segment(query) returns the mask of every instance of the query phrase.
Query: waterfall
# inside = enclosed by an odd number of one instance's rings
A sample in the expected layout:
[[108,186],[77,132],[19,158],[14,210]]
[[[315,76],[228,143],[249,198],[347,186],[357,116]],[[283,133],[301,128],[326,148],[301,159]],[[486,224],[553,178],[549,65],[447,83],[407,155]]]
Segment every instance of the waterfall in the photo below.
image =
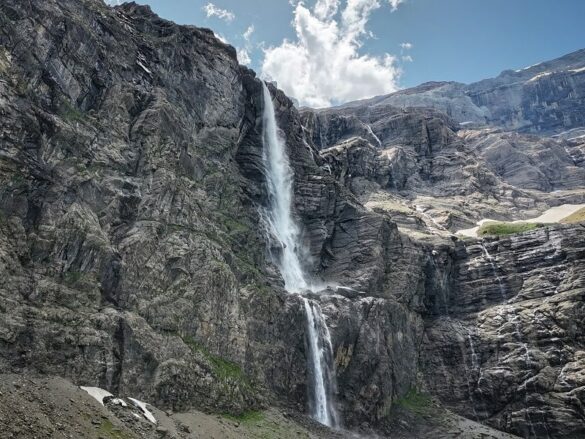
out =
[[[263,118],[263,159],[267,174],[267,183],[269,195],[269,206],[262,213],[269,230],[269,239],[275,238],[280,248],[278,254],[272,256],[281,273],[285,283],[285,288],[288,292],[299,294],[317,289],[308,278],[301,263],[301,256],[304,252],[300,237],[300,230],[293,217],[292,210],[293,186],[293,173],[289,163],[284,140],[280,136],[271,95],[265,83],[263,82],[263,97],[264,103]],[[319,304],[315,301],[302,296],[307,323],[306,333],[308,341],[308,367],[311,378],[311,401],[312,417],[319,422],[331,427],[337,427],[337,417],[332,398],[335,388],[332,348],[329,332]]]
[[[520,328],[519,317],[512,306],[507,305],[503,308],[504,313],[501,314],[503,318],[514,326],[515,334],[518,342],[522,347],[524,351],[524,358],[527,370],[530,370],[530,356],[527,343],[523,340],[523,336]],[[498,282],[501,295],[504,300],[507,300],[507,296],[505,287],[501,278],[498,274],[498,268],[494,258],[488,251],[482,240],[480,244],[486,259],[492,268],[492,271]],[[531,417],[529,409],[528,394],[528,380],[526,380],[524,389],[525,395],[525,417],[530,429],[529,438],[531,434],[537,437]],[[546,429],[546,422],[543,423]]]
[[506,291],[502,279],[498,274],[498,270],[496,265],[494,259],[488,251],[482,240],[480,245],[484,253],[486,259],[490,265],[495,278],[497,279],[500,292],[503,299],[506,300],[507,298]]
[[292,216],[293,175],[289,163],[284,142],[279,133],[271,96],[266,84],[263,82],[264,109],[263,114],[263,158],[267,172],[267,182],[270,200],[269,208],[264,216],[272,235],[278,240],[282,250],[281,254],[275,259],[285,282],[286,291],[298,293],[309,288],[299,257],[300,245],[300,234],[299,229]]
[[312,403],[312,410],[314,419],[323,424],[330,426],[337,426],[337,417],[336,412],[331,404],[331,396],[333,392],[334,380],[329,375],[331,371],[325,366],[332,363],[331,353],[332,349],[330,335],[326,325],[319,305],[303,297],[304,306],[307,318],[307,324],[308,336],[310,347],[310,368],[313,373],[313,387],[314,397]]

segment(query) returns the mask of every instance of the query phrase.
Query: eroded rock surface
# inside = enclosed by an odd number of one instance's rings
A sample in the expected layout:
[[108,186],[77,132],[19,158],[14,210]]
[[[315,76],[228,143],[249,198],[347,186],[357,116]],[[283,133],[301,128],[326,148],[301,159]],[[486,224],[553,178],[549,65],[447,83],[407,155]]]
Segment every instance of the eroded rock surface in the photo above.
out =
[[[234,49],[218,41],[210,30],[175,25],[156,16],[148,7],[130,3],[111,9],[98,0],[5,0],[0,7],[0,369],[11,372],[63,376],[80,385],[97,386],[174,410],[198,409],[241,416],[269,406],[283,406],[295,416],[306,411],[308,393],[304,310],[299,296],[286,294],[280,274],[267,256],[269,244],[260,212],[268,203],[262,152],[262,86],[252,71],[238,65]],[[581,226],[554,227],[484,244],[491,257],[476,241],[465,243],[448,233],[481,217],[529,216],[547,206],[583,200],[583,144],[578,137],[537,138],[492,127],[462,130],[455,113],[439,108],[398,108],[392,103],[298,113],[289,98],[270,85],[278,121],[294,172],[294,212],[302,227],[307,273],[330,288],[317,296],[331,333],[337,378],[337,406],[347,428],[394,437],[507,436],[446,413],[441,403],[472,419],[527,437],[546,432],[556,438],[582,433],[580,328],[585,237]],[[487,112],[473,109],[473,97],[464,97],[452,106],[484,123]],[[317,427],[316,436],[338,435]],[[431,392],[436,400],[422,398],[420,392]]]

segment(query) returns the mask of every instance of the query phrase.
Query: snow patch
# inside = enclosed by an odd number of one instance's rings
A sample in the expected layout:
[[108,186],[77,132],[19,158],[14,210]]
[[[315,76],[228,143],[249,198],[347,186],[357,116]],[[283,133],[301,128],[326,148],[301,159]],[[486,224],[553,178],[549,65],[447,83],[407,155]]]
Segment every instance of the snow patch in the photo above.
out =
[[103,389],[96,387],[88,387],[80,386],[80,390],[81,389],[85,391],[91,396],[97,400],[100,404],[104,405],[103,399],[106,397],[113,397],[113,395],[109,392]]
[[555,72],[542,72],[529,79],[528,82],[531,82],[536,81],[542,78],[553,74]]
[[585,67],[580,67],[582,68],[568,70],[573,73],[578,73],[585,72]]
[[123,399],[119,398],[115,398],[111,400],[111,403],[115,405],[119,405],[123,407],[127,407],[128,405]]
[[521,71],[527,70],[533,67],[535,67],[543,63],[537,63],[517,70],[514,71],[517,72],[523,72]]
[[132,398],[127,398],[134,403],[134,405],[141,409],[146,419],[155,424],[157,424],[157,421],[153,414],[147,408],[145,403],[136,399]]

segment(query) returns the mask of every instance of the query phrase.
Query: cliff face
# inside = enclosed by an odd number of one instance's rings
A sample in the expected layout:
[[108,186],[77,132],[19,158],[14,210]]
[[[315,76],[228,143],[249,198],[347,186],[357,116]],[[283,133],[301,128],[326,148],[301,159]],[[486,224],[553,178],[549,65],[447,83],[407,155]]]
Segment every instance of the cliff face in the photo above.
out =
[[463,126],[441,111],[441,104],[431,108],[399,108],[392,105],[367,100],[344,107],[321,110],[302,110],[302,118],[310,138],[319,150],[327,168],[367,207],[387,213],[398,223],[411,228],[419,228],[421,220],[428,227],[439,227],[453,231],[474,225],[479,219],[488,218],[507,220],[536,217],[547,208],[561,204],[582,204],[585,199],[585,169],[584,165],[585,145],[578,133],[552,137],[525,134],[494,126]]
[[585,291],[585,227],[578,225],[548,230],[541,230],[506,238],[489,240],[458,248],[452,279],[454,288],[426,322],[423,361],[429,388],[445,402],[470,418],[485,421],[496,428],[512,432],[523,437],[581,437],[585,432],[582,417],[583,324],[583,295]]
[[[154,15],[149,8],[131,3],[112,9],[95,0],[3,1],[0,7],[0,367],[6,371],[66,376],[77,384],[99,386],[118,394],[131,394],[176,411],[194,407],[214,412],[240,414],[271,405],[306,412],[308,376],[304,310],[299,296],[286,294],[279,271],[267,258],[269,242],[258,211],[269,203],[262,154],[262,86],[252,71],[238,65],[234,49],[218,41],[209,30],[175,25]],[[402,420],[414,390],[425,390],[467,417],[529,437],[531,430],[569,437],[582,431],[579,362],[584,230],[578,226],[548,230],[485,244],[489,258],[477,243],[467,245],[444,231],[490,212],[502,213],[580,199],[579,189],[550,200],[552,189],[574,189],[583,175],[582,163],[572,158],[583,151],[579,143],[563,139],[537,139],[533,151],[526,152],[531,137],[494,131],[463,131],[451,117],[438,109],[398,109],[390,104],[298,113],[286,95],[270,86],[276,113],[294,172],[294,208],[308,252],[304,268],[317,279],[344,287],[317,296],[331,334],[337,379],[337,405],[346,426],[410,437],[436,437],[446,424],[419,410]],[[521,173],[502,167],[501,155],[509,155],[514,148]],[[537,153],[548,159],[535,164],[531,157]]]
[[[114,11],[97,1],[16,2],[1,4],[3,66],[1,87],[2,119],[2,269],[3,275],[2,364],[5,369],[29,368],[69,376],[80,383],[92,383],[119,391],[126,389],[173,406],[191,404],[195,394],[202,406],[242,409],[263,401],[234,364],[216,361],[215,354],[245,364],[247,344],[241,336],[249,301],[260,300],[259,313],[272,311],[258,288],[247,287],[256,276],[253,258],[261,257],[261,237],[244,226],[254,220],[255,209],[238,209],[246,200],[234,155],[256,123],[244,104],[252,98],[243,84],[249,73],[239,68],[233,49],[218,42],[210,31],[176,26],[155,17],[148,9],[131,4]],[[249,243],[249,253],[238,248],[243,238]]]
[[[305,317],[297,297],[285,294],[278,272],[266,259],[266,240],[257,211],[266,202],[261,137],[262,88],[252,72],[237,65],[234,49],[217,41],[210,31],[174,25],[155,16],[148,8],[131,3],[112,10],[96,0],[7,2],[0,6],[2,61],[0,89],[2,118],[1,213],[2,306],[0,360],[3,369],[65,375],[80,384],[96,385],[178,409],[193,406],[218,411],[242,412],[278,398],[303,410],[306,400]],[[316,164],[322,161],[304,139],[299,115],[285,95],[272,89],[295,172],[295,203],[313,259],[306,267],[320,277],[370,292],[380,298],[354,301],[339,296],[327,307],[340,364],[340,403],[349,423],[380,420],[393,399],[414,385],[417,358],[414,339],[420,338],[422,319],[386,289],[393,268],[420,270],[421,250],[411,248],[388,218],[366,211],[348,191]],[[418,277],[393,286],[412,286],[414,298],[421,290]],[[397,339],[388,322],[399,326],[404,336]],[[406,246],[404,259],[389,251]],[[370,362],[369,371],[360,373],[361,363]],[[405,354],[394,361],[394,347]],[[370,347],[371,338],[382,340]]]

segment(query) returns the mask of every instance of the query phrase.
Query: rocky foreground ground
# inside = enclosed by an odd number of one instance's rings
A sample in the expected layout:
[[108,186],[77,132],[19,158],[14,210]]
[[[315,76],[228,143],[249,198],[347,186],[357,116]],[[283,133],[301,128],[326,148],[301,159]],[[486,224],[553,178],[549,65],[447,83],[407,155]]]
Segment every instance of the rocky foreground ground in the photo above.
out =
[[[253,412],[237,417],[227,415],[209,414],[194,410],[182,413],[164,412],[148,404],[148,408],[156,418],[156,425],[146,419],[142,411],[126,398],[127,408],[107,399],[103,405],[85,391],[65,379],[57,377],[37,377],[2,374],[0,378],[0,428],[3,438],[52,439],[162,439],[255,439],[260,438],[273,439],[356,438],[375,438],[375,435],[362,435],[345,431],[334,432],[298,413],[276,408]],[[439,408],[429,400],[421,404],[404,407],[396,419],[396,431],[390,438],[448,438],[459,437],[483,439],[504,439],[513,437],[455,415]],[[420,426],[421,419],[436,425],[432,429]]]

